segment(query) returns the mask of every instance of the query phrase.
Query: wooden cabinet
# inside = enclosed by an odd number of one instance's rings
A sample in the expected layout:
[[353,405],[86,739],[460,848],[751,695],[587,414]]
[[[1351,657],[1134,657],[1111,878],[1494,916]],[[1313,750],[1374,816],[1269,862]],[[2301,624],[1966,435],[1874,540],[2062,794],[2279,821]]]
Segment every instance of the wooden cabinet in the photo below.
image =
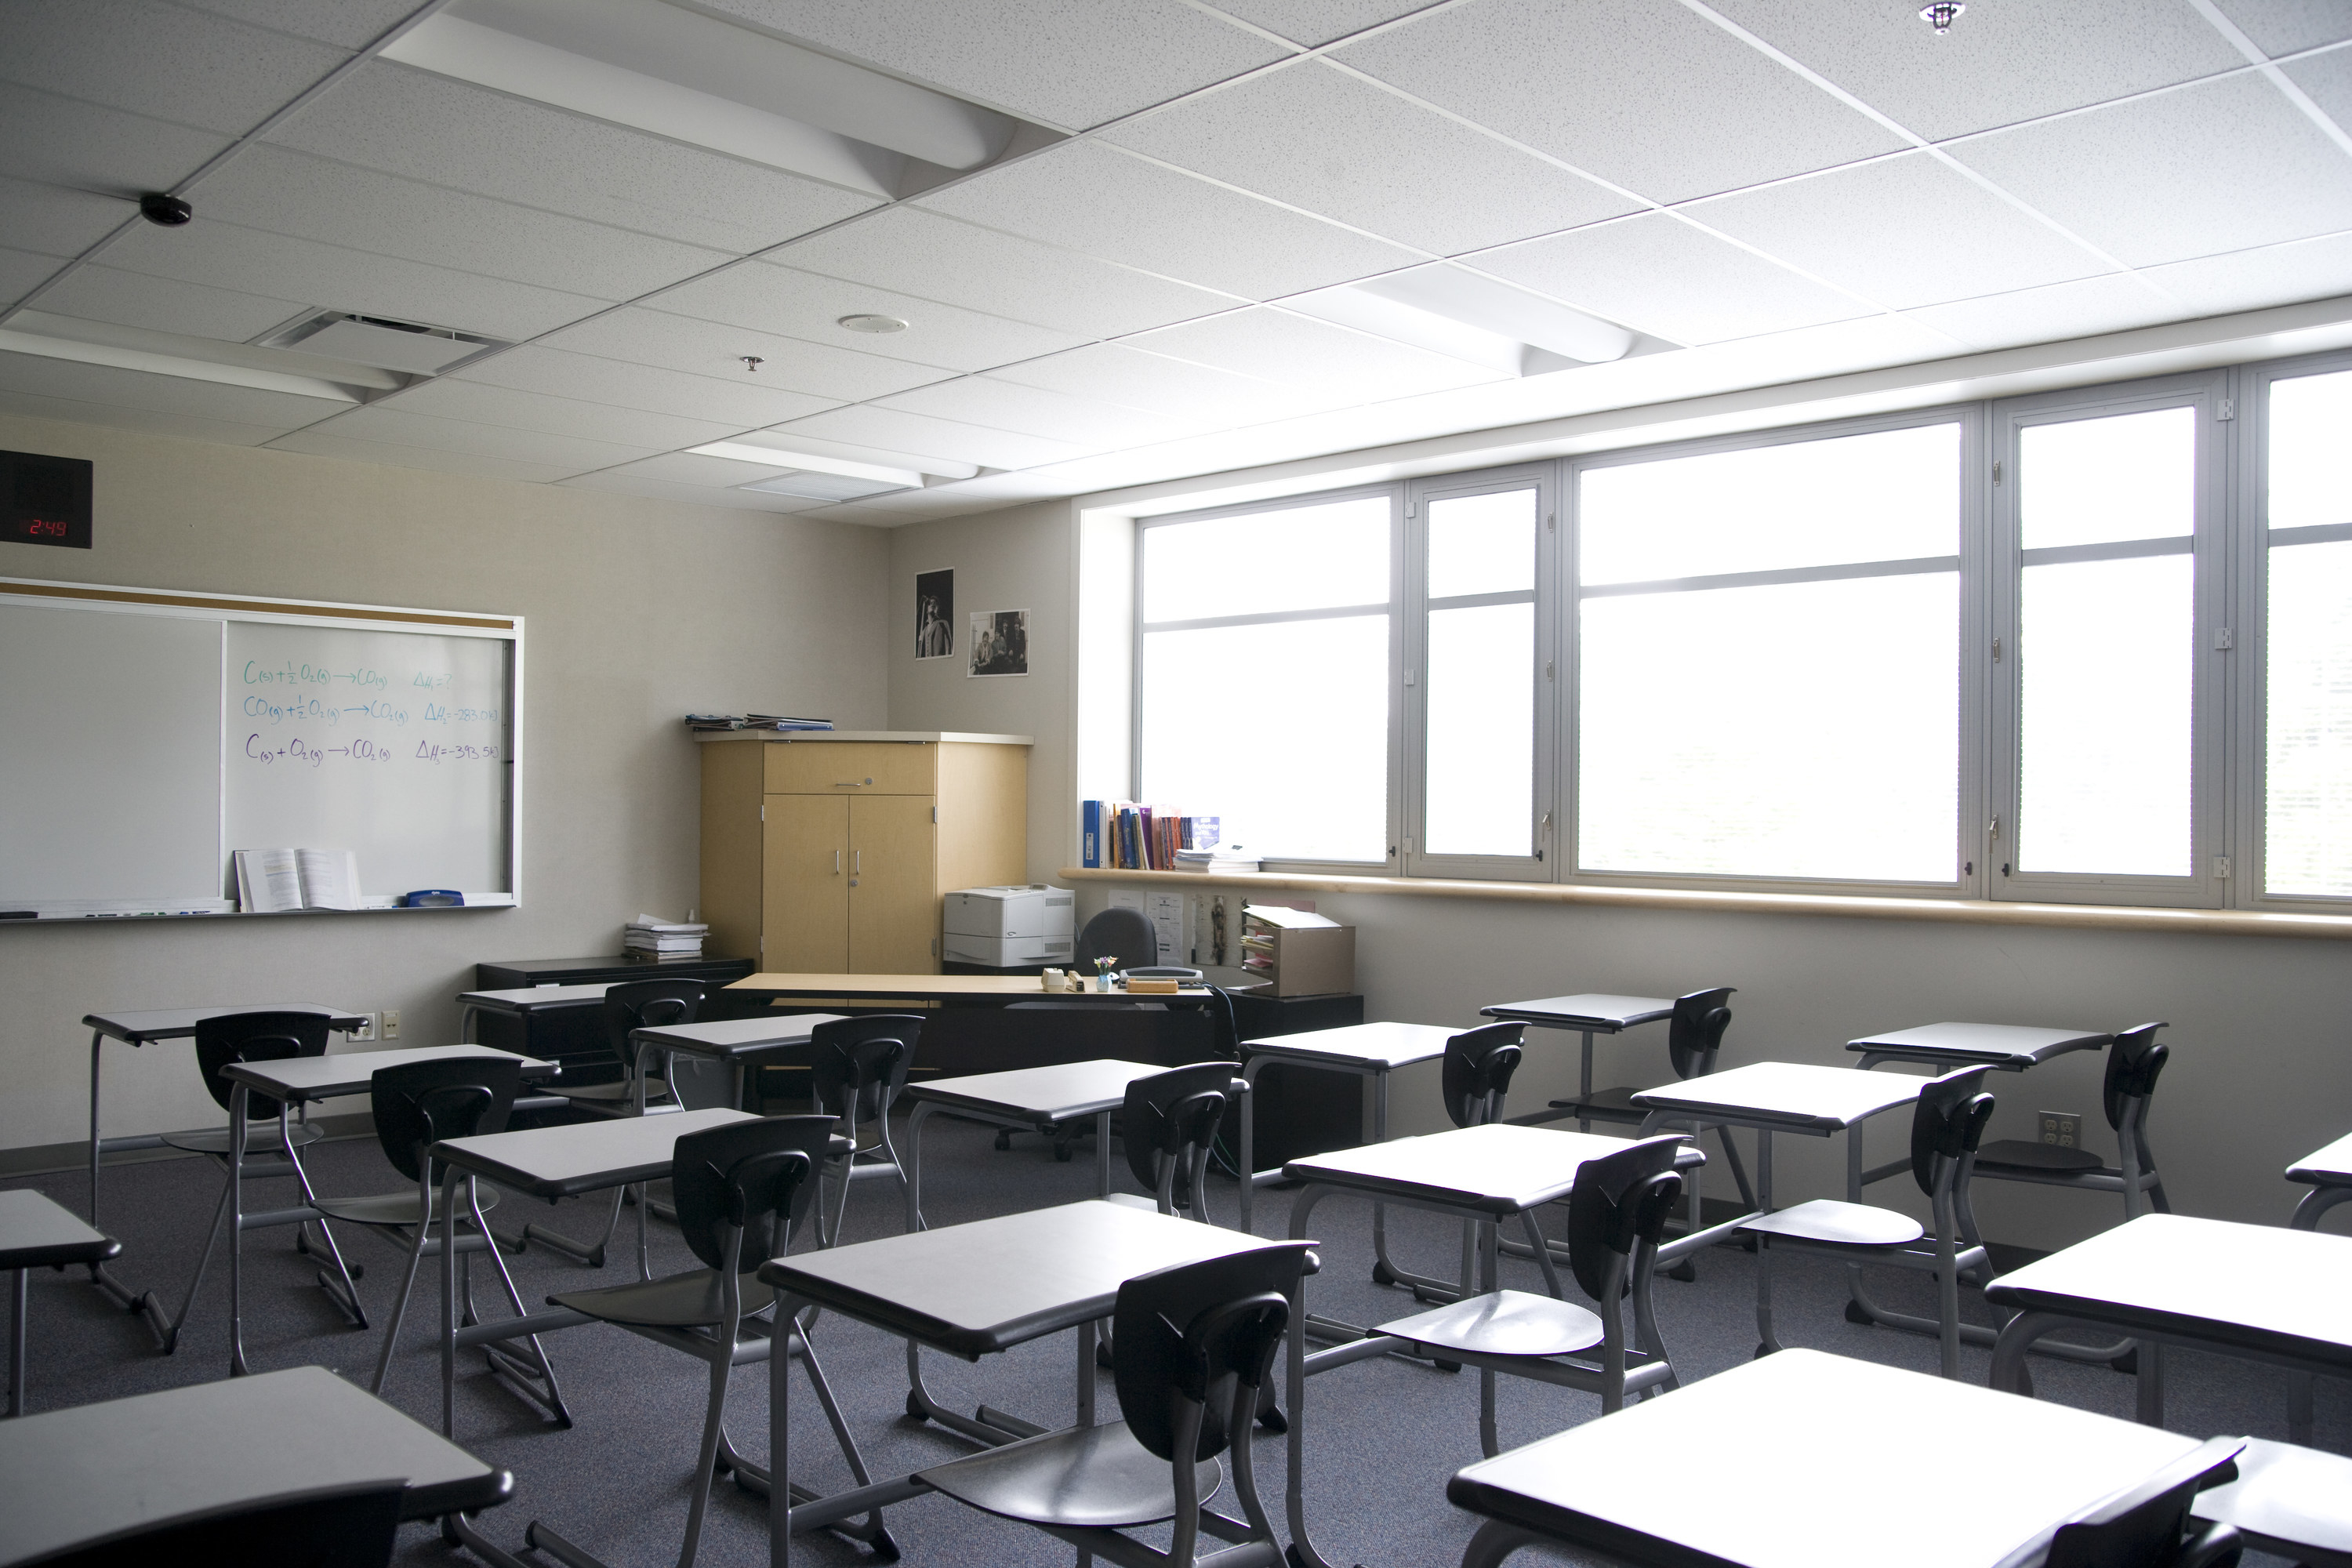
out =
[[756,958],[764,971],[791,973],[921,973],[938,971],[941,894],[961,888],[1025,881],[1026,737],[836,732],[829,736],[719,735],[702,741],[702,918],[711,925],[709,950],[719,955]]

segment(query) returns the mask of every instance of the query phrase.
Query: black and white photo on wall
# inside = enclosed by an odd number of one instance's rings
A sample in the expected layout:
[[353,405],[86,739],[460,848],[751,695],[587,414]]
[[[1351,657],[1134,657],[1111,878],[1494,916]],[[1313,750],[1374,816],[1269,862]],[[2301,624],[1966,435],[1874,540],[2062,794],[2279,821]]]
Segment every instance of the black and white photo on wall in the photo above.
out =
[[1025,676],[1028,672],[1026,639],[1028,609],[972,613],[971,618],[971,643],[970,673],[971,677]]
[[952,568],[919,574],[916,578],[916,658],[920,659],[950,657],[953,654],[954,574]]

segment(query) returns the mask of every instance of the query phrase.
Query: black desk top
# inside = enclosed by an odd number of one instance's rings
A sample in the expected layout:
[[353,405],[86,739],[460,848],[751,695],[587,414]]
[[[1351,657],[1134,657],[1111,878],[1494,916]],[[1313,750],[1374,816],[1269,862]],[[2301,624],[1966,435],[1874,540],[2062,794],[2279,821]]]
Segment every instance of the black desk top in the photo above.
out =
[[[1282,1168],[1286,1179],[1337,1187],[1370,1196],[1413,1200],[1498,1215],[1516,1215],[1568,1195],[1583,1162],[1623,1151],[1627,1140],[1551,1128],[1497,1123],[1391,1141],[1292,1160]],[[1705,1155],[1687,1143],[1677,1152],[1677,1169],[1705,1163]]]
[[631,1039],[683,1055],[726,1061],[809,1043],[814,1026],[837,1020],[844,1016],[818,1013],[771,1013],[753,1017],[640,1028],[631,1032]]
[[2287,1168],[2285,1174],[2287,1180],[2320,1186],[2337,1186],[2352,1184],[2352,1135],[2348,1135],[2305,1157]]
[[1254,1039],[1242,1043],[1244,1055],[1260,1055],[1341,1067],[1387,1070],[1444,1057],[1447,1039],[1465,1031],[1442,1026],[1390,1022],[1373,1022]]
[[451,1058],[496,1058],[520,1061],[525,1078],[537,1079],[556,1076],[561,1070],[555,1063],[474,1045],[462,1045],[340,1053],[258,1063],[232,1063],[222,1068],[220,1076],[289,1101],[304,1102],[367,1092],[373,1072],[383,1068]]
[[[1448,1499],[1466,1510],[1637,1563],[1685,1568],[1994,1568],[2071,1517],[2197,1450],[2200,1439],[1965,1384],[1808,1350],[1786,1349],[1463,1469],[1448,1482]],[[1697,1435],[1723,1458],[1696,1492],[1684,1457]],[[1913,1442],[1868,1440],[1869,1434],[1934,1433],[1931,1455]]]
[[2274,1553],[2312,1568],[2352,1568],[2352,1458],[2283,1443],[2251,1437],[2237,1461],[2239,1479],[2198,1493],[2190,1504],[2194,1518],[2233,1524],[2254,1550]]
[[1744,1125],[1823,1134],[1847,1130],[1872,1116],[1916,1101],[1923,1079],[1795,1063],[1764,1061],[1645,1090],[1633,1095],[1633,1103],[1651,1110],[1672,1110]]
[[194,1037],[198,1021],[234,1014],[262,1011],[322,1014],[330,1016],[330,1029],[347,1032],[363,1027],[367,1020],[342,1008],[307,1003],[257,1003],[228,1006],[96,1013],[85,1016],[82,1024],[100,1033],[136,1046],[164,1039]]
[[1501,1020],[1524,1022],[1544,1026],[1595,1033],[1612,1033],[1672,1016],[1674,999],[1598,994],[1578,994],[1490,1005],[1481,1009],[1482,1016]]
[[478,1173],[514,1190],[536,1196],[558,1197],[660,1179],[668,1175],[676,1140],[681,1135],[739,1121],[757,1120],[748,1113],[725,1108],[616,1118],[591,1122],[478,1135],[436,1142],[431,1156],[460,1169]]
[[420,1520],[507,1501],[514,1487],[511,1472],[485,1464],[358,1387],[321,1367],[309,1366],[198,1384],[0,1422],[0,1564],[15,1563],[191,1513],[304,1489],[406,1477],[403,1517]]
[[2220,1349],[2315,1362],[2352,1372],[2352,1318],[2344,1308],[2352,1298],[2352,1238],[2315,1232],[2165,1214],[2146,1215],[2000,1277],[1985,1291],[1995,1305],[2055,1313],[2124,1329],[2195,1340]]
[[1141,1063],[1108,1058],[928,1080],[909,1085],[903,1097],[912,1102],[932,1102],[943,1108],[1030,1118],[1044,1122],[1056,1122],[1118,1109],[1131,1082],[1170,1069]]
[[119,1254],[121,1243],[99,1232],[46,1195],[29,1189],[0,1189],[0,1270],[102,1261]]
[[724,984],[750,973],[758,966],[752,960],[704,956],[666,963],[644,962],[618,953],[591,957],[477,963],[475,983],[478,989],[493,989],[600,981],[607,983],[668,976],[698,979]]
[[1846,1047],[1852,1052],[1898,1055],[1913,1060],[1948,1064],[1954,1068],[1979,1063],[2018,1071],[2074,1050],[2103,1048],[2114,1037],[2104,1031],[1946,1022],[1885,1032],[1853,1040]]
[[940,1350],[972,1359],[1109,1315],[1124,1280],[1160,1268],[1277,1244],[1234,1231],[1097,1199],[773,1258],[759,1269],[760,1279],[790,1295]]

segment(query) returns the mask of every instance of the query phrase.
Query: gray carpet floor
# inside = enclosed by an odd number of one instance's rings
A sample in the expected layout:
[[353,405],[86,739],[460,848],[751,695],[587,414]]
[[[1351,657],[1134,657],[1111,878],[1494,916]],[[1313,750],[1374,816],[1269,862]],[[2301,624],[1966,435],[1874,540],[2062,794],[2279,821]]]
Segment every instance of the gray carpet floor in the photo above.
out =
[[[615,1568],[648,1568],[675,1562],[707,1385],[703,1364],[611,1326],[583,1326],[547,1337],[576,1426],[561,1430],[488,1373],[478,1352],[460,1357],[457,1440],[517,1476],[515,1500],[479,1521],[493,1541],[520,1552],[526,1521],[540,1518]],[[1333,1565],[1454,1563],[1475,1527],[1443,1495],[1451,1472],[1477,1458],[1477,1379],[1388,1359],[1338,1370],[1307,1385],[1308,1528]],[[37,1271],[32,1285],[30,1395],[35,1411],[222,1377],[227,1370],[225,1272],[215,1264],[174,1355],[160,1355],[148,1331],[71,1272]],[[356,1332],[311,1282],[317,1263],[294,1252],[290,1229],[248,1233],[246,1345],[257,1371],[318,1363],[365,1384],[404,1258],[380,1239],[343,1227],[345,1254],[366,1264],[361,1292],[380,1327]],[[176,1159],[109,1169],[105,1227],[125,1243],[118,1274],[178,1306],[220,1189],[209,1162]],[[1034,1137],[1001,1153],[989,1129],[937,1118],[926,1131],[926,1212],[940,1225],[1091,1196],[1092,1155],[1057,1164]],[[904,1417],[903,1342],[831,1315],[815,1331],[826,1368],[875,1474],[902,1473],[971,1449],[959,1438]],[[1756,1348],[1750,1256],[1722,1247],[1700,1257],[1696,1282],[1658,1282],[1661,1328],[1685,1383],[1748,1361]],[[1932,1373],[1933,1341],[1843,1320],[1843,1271],[1833,1261],[1783,1256],[1775,1278],[1781,1341]],[[2267,1367],[2176,1351],[2168,1363],[2168,1426],[2183,1433],[2284,1437],[2285,1378]],[[1073,1420],[1069,1340],[1061,1336],[978,1364],[929,1356],[930,1387],[952,1406],[995,1405],[1049,1426]],[[1063,1564],[1072,1554],[1050,1539],[930,1496],[891,1510],[889,1526],[908,1564]],[[1308,1286],[1313,1310],[1375,1324],[1412,1310],[1409,1294],[1372,1283],[1370,1205],[1332,1198],[1315,1215],[1325,1270]],[[392,1403],[429,1426],[439,1418],[429,1262],[385,1391]],[[1599,1415],[1596,1397],[1506,1378],[1499,1401],[1505,1446],[1527,1442]],[[720,1482],[699,1560],[717,1568],[765,1563],[764,1502]],[[2039,1396],[2129,1419],[2134,1382],[2105,1368],[2036,1357]],[[308,1161],[321,1193],[368,1194],[400,1185],[372,1140],[320,1144]],[[1391,1249],[1405,1266],[1446,1275],[1458,1253],[1458,1226],[1437,1216],[1391,1211]],[[597,1271],[536,1245],[509,1261],[525,1300],[625,1278],[624,1259]],[[850,1482],[814,1399],[794,1399],[795,1479],[828,1490]],[[767,1373],[757,1366],[733,1374],[729,1429],[751,1455],[766,1452]],[[853,1194],[850,1240],[897,1234],[902,1226],[895,1184],[868,1181]],[[1660,1461],[1686,1472],[1701,1509],[1709,1468],[1740,1463],[1737,1449],[1704,1432]],[[576,1235],[593,1235],[604,1211],[594,1200],[557,1207],[509,1199],[497,1229],[531,1216]],[[2337,1453],[2352,1446],[2352,1399],[2343,1384],[2319,1384],[2316,1446]],[[1262,1490],[1278,1519],[1286,1468],[1284,1439],[1260,1436],[1255,1447]],[[1879,1269],[1874,1285],[1890,1304],[1931,1311],[1927,1277]],[[798,1560],[822,1565],[871,1560],[854,1544],[823,1533],[799,1538]],[[1857,1412],[1855,1444],[1911,1443],[1932,1466],[1936,1435],[1892,1430]],[[427,1526],[404,1526],[400,1563],[446,1563],[449,1553]],[[693,1266],[676,1229],[656,1220],[651,1243],[656,1273]],[[39,1188],[81,1213],[84,1180],[66,1173],[6,1183]],[[1257,1230],[1286,1234],[1289,1194],[1261,1190]],[[1212,1210],[1230,1224],[1235,1189],[1213,1180]],[[1507,1284],[1540,1289],[1533,1265],[1506,1262]],[[1982,1382],[1990,1352],[1963,1349],[1963,1375]],[[486,1304],[498,1299],[494,1275],[483,1268],[477,1287]],[[270,1207],[291,1184],[272,1182],[254,1194]]]

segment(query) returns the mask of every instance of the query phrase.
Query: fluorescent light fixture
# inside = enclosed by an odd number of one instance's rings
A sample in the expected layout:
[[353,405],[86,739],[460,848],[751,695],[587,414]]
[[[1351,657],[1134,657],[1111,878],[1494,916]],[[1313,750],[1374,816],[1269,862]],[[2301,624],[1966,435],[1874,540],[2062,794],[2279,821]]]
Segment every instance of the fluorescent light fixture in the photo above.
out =
[[1486,367],[1514,378],[1528,374],[1529,347],[1524,342],[1364,291],[1360,286],[1343,286],[1281,300],[1280,308]]
[[1364,280],[1351,287],[1380,298],[1516,341],[1582,363],[1610,363],[1626,356],[1636,343],[1635,332],[1491,277],[1440,263]]
[[982,471],[978,465],[896,453],[875,453],[856,458],[841,455],[838,444],[813,439],[784,445],[785,437],[755,431],[748,436],[687,448],[690,453],[782,468],[810,470],[893,482],[910,487],[921,486],[929,479],[962,479],[976,477]]
[[[111,343],[49,336],[11,329],[0,330],[0,353],[22,354],[354,405],[362,400],[359,389],[341,382],[243,363],[227,363]],[[245,345],[220,345],[225,348],[241,348]]]
[[902,491],[911,487],[826,473],[796,471],[737,486],[738,489],[819,500],[843,501]]

